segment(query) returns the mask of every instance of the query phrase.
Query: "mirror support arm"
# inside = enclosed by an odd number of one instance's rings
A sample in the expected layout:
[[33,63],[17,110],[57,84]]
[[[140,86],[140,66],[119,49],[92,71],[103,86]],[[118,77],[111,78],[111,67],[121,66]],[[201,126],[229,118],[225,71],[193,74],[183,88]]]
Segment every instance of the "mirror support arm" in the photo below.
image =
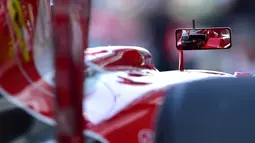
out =
[[184,61],[183,50],[179,50],[179,69],[180,71],[184,71]]

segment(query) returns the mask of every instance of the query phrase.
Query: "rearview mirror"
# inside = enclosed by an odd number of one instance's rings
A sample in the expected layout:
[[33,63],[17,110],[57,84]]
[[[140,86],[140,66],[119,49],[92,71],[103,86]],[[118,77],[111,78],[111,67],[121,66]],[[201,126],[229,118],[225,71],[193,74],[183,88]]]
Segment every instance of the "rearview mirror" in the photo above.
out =
[[220,49],[230,49],[232,45],[231,40],[231,29],[226,27],[224,28],[225,27],[221,28],[216,28],[196,29],[189,28],[185,29],[177,29],[176,32],[176,46],[178,50],[201,50]]

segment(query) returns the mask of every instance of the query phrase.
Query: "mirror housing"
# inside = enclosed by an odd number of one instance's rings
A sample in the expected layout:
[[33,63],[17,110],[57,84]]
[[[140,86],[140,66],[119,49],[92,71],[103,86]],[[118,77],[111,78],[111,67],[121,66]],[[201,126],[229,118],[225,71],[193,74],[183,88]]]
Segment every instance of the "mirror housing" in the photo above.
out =
[[231,38],[231,29],[228,27],[218,27],[214,28],[183,28],[177,29],[175,33],[176,39],[176,48],[179,50],[205,50],[224,49],[230,49],[232,45]]

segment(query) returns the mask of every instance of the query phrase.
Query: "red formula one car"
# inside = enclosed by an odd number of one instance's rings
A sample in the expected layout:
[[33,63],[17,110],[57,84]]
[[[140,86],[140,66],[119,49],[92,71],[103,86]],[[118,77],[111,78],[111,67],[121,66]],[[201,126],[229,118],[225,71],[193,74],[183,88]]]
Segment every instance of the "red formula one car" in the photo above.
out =
[[[234,77],[234,75],[215,71],[199,70],[181,70],[162,72],[158,71],[153,63],[151,53],[144,48],[129,46],[106,46],[102,47],[90,48],[84,51],[85,60],[83,64],[86,65],[84,69],[78,69],[84,72],[87,78],[84,82],[84,88],[86,97],[82,100],[84,121],[79,122],[88,143],[151,143],[153,140],[155,122],[158,108],[161,104],[164,98],[164,93],[165,89],[178,83],[187,82],[209,78],[226,77]],[[55,76],[61,76],[64,83],[68,74],[58,75],[55,74],[53,48],[47,32],[47,28],[50,10],[47,3],[33,3],[36,1],[22,0],[20,4],[19,1],[11,0],[8,6],[4,11],[10,19],[9,23],[2,23],[1,31],[6,31],[5,35],[1,35],[5,39],[0,41],[1,47],[0,58],[0,92],[1,96],[0,105],[0,117],[4,113],[6,118],[0,120],[1,129],[0,132],[0,139],[2,142],[19,139],[18,136],[27,133],[22,140],[33,143],[40,142],[50,142],[55,140],[54,136],[56,123],[62,123],[61,130],[66,131],[66,135],[71,132],[73,112],[69,110],[64,110],[62,115],[69,115],[69,120],[61,116],[56,120],[55,100],[63,96],[55,94],[56,80]],[[36,123],[26,122],[20,127],[18,122],[26,120],[33,121]],[[30,11],[31,7],[35,9],[38,5],[46,7],[39,7],[37,11]],[[9,139],[4,140],[7,133],[11,134]],[[30,16],[39,11],[42,12],[31,18]],[[13,115],[14,110],[18,111],[18,115]],[[62,65],[65,60],[63,58],[59,65]],[[13,129],[10,131],[8,125],[11,125]],[[62,71],[70,67],[66,67],[59,70]],[[20,130],[18,135],[15,130]],[[37,21],[32,20],[37,17]],[[63,34],[61,38],[66,37]],[[67,99],[64,103],[68,103]]]

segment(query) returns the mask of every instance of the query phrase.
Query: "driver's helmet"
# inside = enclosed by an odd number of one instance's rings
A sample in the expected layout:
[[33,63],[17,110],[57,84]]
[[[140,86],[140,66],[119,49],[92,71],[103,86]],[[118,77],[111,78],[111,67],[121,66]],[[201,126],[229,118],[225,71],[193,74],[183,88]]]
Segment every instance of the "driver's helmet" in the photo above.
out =
[[189,40],[189,36],[187,31],[186,30],[182,30],[182,40],[187,41]]

